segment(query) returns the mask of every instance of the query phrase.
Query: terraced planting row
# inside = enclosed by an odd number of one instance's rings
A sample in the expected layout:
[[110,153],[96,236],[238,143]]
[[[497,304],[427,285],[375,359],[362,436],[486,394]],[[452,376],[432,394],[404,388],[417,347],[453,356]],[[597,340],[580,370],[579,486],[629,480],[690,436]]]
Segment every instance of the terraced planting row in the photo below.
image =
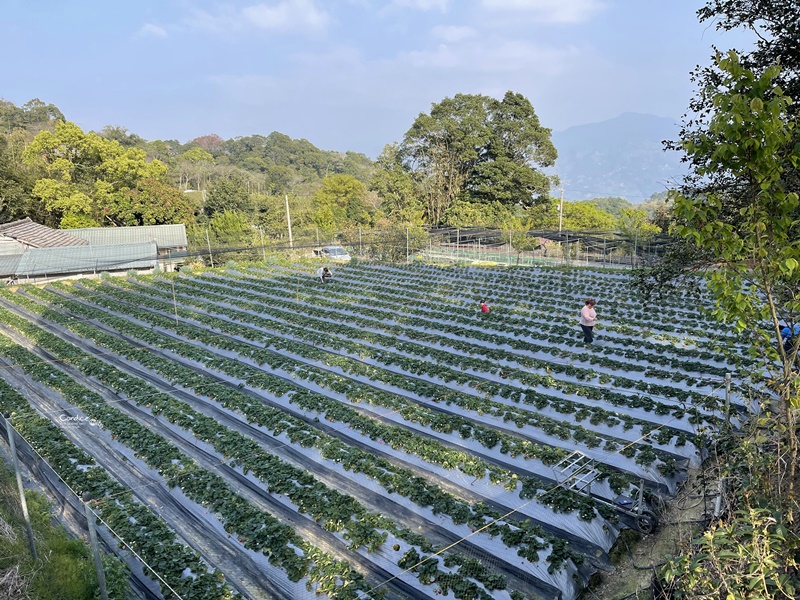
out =
[[[163,515],[177,542],[196,549],[217,587],[184,597],[221,597],[233,590],[249,597],[299,598],[324,592],[337,598],[575,598],[593,571],[603,565],[621,527],[651,527],[650,518],[617,503],[620,493],[652,509],[676,490],[722,417],[723,376],[733,365],[721,354],[701,350],[704,317],[689,307],[665,302],[665,311],[687,316],[680,343],[666,341],[663,322],[644,330],[608,320],[595,353],[575,344],[574,315],[586,290],[558,296],[573,278],[609,295],[621,281],[617,275],[565,271],[471,270],[360,265],[337,269],[337,280],[324,287],[304,272],[262,266],[202,274],[67,284],[0,292],[4,340],[0,353],[17,366],[15,376],[38,380],[40,391],[27,399],[54,427],[60,411],[75,411],[93,420],[110,444],[141,477],[129,496],[160,515],[156,490],[176,505]],[[475,289],[481,286],[494,288],[493,313],[481,319],[475,312]],[[202,515],[205,540],[197,540],[180,521],[187,514]],[[746,380],[737,378],[729,400],[735,412],[744,409]],[[89,437],[70,433],[74,446],[88,456],[103,452]],[[116,505],[116,494],[97,490],[97,506]],[[178,571],[178,583],[201,572],[196,565]],[[111,455],[102,455],[97,468],[114,474]],[[623,319],[625,302],[619,301],[614,314]],[[591,486],[574,482],[591,474]]]

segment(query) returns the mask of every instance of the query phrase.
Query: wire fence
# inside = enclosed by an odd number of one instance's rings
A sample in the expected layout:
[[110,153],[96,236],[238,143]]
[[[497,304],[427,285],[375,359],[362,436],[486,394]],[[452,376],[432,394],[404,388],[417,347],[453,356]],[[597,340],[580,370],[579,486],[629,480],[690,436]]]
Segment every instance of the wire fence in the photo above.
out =
[[[196,229],[188,235],[188,248],[177,251],[167,248],[157,248],[157,256],[125,256],[116,261],[106,258],[101,266],[82,261],[61,260],[51,271],[26,276],[12,275],[5,280],[6,285],[21,283],[43,283],[54,280],[142,269],[166,271],[174,271],[186,264],[201,262],[206,266],[219,267],[231,261],[259,261],[277,257],[292,261],[322,257],[330,261],[357,259],[401,263],[418,260],[450,263],[573,267],[582,266],[632,268],[651,265],[674,243],[674,239],[662,235],[644,238],[616,231],[533,230],[519,231],[485,228],[432,228],[395,226],[381,229],[358,228],[334,232],[323,232],[316,228],[299,231],[291,238],[284,234],[273,234],[257,228],[239,231],[226,235],[212,234],[206,229]],[[326,247],[340,248],[341,256],[331,256],[324,251]]]
[[290,240],[286,237],[269,238],[263,232],[250,243],[215,245],[209,236],[200,231],[189,237],[189,252],[179,259],[184,262],[199,260],[210,266],[219,266],[231,260],[266,260],[268,256],[278,255],[295,259],[324,256],[323,248],[333,246],[343,247],[349,258],[395,262],[419,260],[458,263],[488,263],[501,265],[556,266],[603,266],[623,268],[634,268],[653,264],[675,241],[662,235],[644,238],[616,231],[527,230],[519,231],[484,228],[450,228],[392,227],[384,229],[354,229],[329,233],[313,230],[301,232]]

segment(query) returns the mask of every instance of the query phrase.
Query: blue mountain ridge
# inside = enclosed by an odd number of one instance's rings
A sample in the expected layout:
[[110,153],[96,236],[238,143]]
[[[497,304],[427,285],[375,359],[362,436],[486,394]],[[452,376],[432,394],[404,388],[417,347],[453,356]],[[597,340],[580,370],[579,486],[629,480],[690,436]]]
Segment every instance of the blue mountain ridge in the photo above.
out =
[[[558,152],[558,158],[554,167],[546,170],[547,174],[559,176],[566,200],[581,200],[602,197],[622,197],[633,203],[645,201],[653,195],[671,187],[683,177],[687,167],[680,162],[681,154],[665,151],[662,142],[677,139],[680,126],[678,120],[639,113],[625,113],[607,121],[576,126],[552,133],[552,140]],[[556,189],[550,192],[557,196],[561,192]]]

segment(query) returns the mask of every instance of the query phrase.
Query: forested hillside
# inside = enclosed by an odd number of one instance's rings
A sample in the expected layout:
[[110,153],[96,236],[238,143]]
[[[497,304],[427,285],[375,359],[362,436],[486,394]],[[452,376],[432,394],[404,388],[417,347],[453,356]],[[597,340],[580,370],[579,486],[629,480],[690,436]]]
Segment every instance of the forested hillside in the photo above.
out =
[[[190,233],[207,232],[214,245],[252,245],[264,235],[271,239],[285,237],[287,201],[296,235],[311,232],[330,240],[339,231],[367,228],[438,226],[486,226],[518,231],[559,226],[559,203],[550,193],[553,181],[543,172],[557,159],[549,129],[543,127],[528,99],[509,91],[501,101],[482,95],[457,95],[432,106],[430,113],[421,113],[400,142],[387,145],[376,161],[360,153],[321,150],[305,139],[295,140],[279,132],[226,139],[210,133],[183,144],[176,140],[147,140],[121,126],[108,126],[97,132],[84,132],[56,107],[36,99],[19,106],[0,100],[0,223],[26,217],[56,228],[185,223]],[[577,229],[611,229],[632,217],[593,202],[563,203],[562,226]],[[627,204],[624,210],[637,212],[634,221],[642,221],[644,216]]]

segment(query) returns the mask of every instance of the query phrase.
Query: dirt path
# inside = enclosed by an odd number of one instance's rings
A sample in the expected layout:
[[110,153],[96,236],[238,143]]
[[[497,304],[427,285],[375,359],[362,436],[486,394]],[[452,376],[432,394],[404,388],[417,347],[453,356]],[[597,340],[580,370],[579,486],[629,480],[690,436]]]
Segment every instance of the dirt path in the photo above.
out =
[[654,534],[644,536],[632,531],[623,532],[611,552],[613,571],[595,574],[580,600],[651,600],[651,581],[654,573],[665,560],[667,556],[680,554],[684,546],[700,531],[704,521],[704,515],[713,513],[716,496],[716,479],[703,479],[701,468],[689,472],[689,478],[674,499],[669,502],[660,518],[660,525]]

